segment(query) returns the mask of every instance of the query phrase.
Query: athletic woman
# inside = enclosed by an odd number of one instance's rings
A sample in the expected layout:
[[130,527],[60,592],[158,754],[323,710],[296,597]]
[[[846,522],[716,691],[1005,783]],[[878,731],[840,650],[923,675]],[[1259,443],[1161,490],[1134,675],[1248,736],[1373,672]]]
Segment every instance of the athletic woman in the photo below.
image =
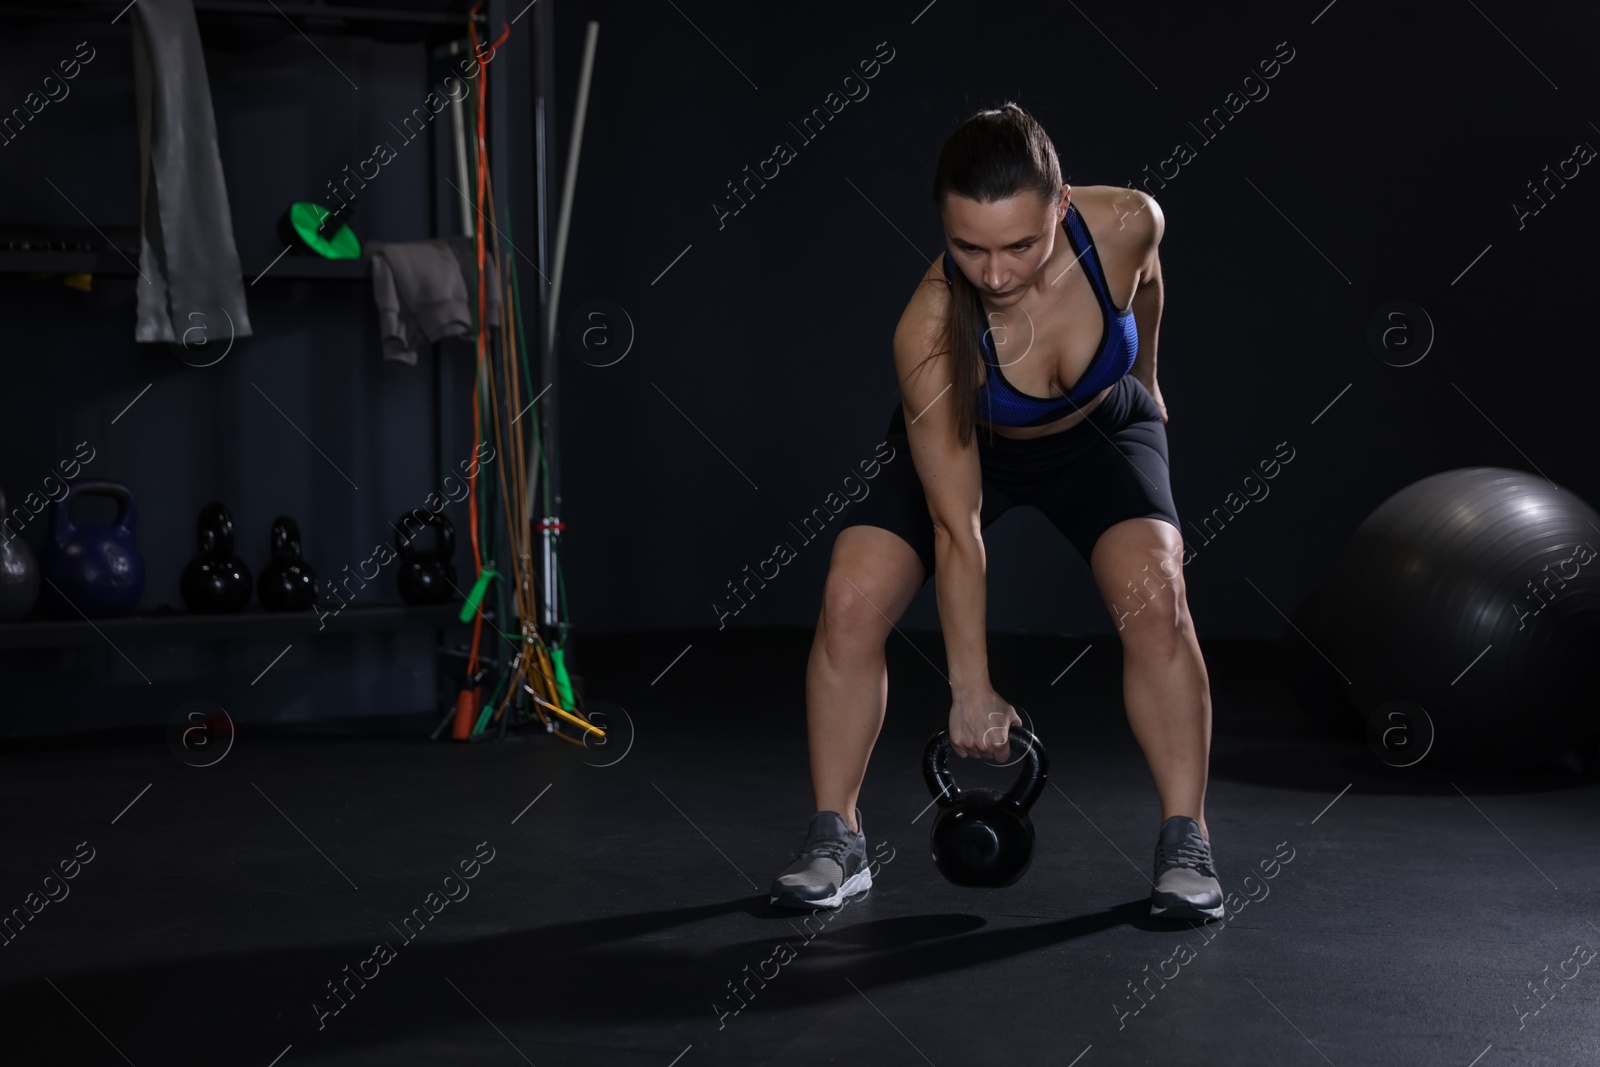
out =
[[990,683],[986,652],[984,530],[1012,506],[1033,505],[1046,515],[1086,559],[1123,643],[1125,711],[1149,764],[1161,806],[1150,911],[1163,917],[1202,919],[1224,914],[1203,812],[1211,721],[1208,677],[1186,602],[1180,527],[1170,490],[1164,404],[1156,379],[1156,344],[1163,294],[1158,249],[1165,222],[1156,200],[1136,189],[1064,185],[1056,150],[1037,120],[1010,103],[974,114],[951,135],[939,155],[933,189],[947,247],[927,270],[898,323],[892,347],[902,394],[886,439],[911,460],[890,461],[835,542],[806,679],[810,757],[817,812],[792,862],[771,887],[772,904],[799,908],[832,907],[872,885],[857,797],[886,710],[886,637],[928,577],[933,576],[950,672],[949,740],[957,756],[1009,761],[1008,727],[1022,721]]

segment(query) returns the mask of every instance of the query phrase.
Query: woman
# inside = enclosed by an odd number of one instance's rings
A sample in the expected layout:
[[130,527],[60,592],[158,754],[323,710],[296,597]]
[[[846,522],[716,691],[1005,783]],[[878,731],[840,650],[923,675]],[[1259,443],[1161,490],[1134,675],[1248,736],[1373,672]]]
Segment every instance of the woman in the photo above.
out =
[[1087,560],[1123,643],[1125,703],[1131,727],[1149,762],[1162,808],[1151,900],[1152,915],[1188,919],[1221,917],[1223,909],[1203,815],[1211,720],[1208,678],[1187,606],[1181,569],[1182,539],[1169,485],[1164,405],[1156,379],[1156,338],[1163,297],[1157,249],[1165,223],[1158,204],[1144,192],[1105,186],[1076,189],[1063,183],[1057,153],[1042,127],[1020,106],[975,113],[952,134],[939,155],[933,190],[946,235],[946,249],[925,274],[895,330],[894,354],[903,400],[890,421],[888,441],[913,462],[890,463],[835,543],[807,675],[808,733],[817,812],[791,864],[772,884],[772,904],[797,908],[833,907],[871,885],[857,797],[885,711],[887,687],[884,647],[889,633],[929,575],[934,577],[950,672],[949,736],[956,755],[1009,760],[1008,725],[1022,721],[989,682],[985,645],[985,556],[981,532],[1013,505],[1032,504],[1049,517]]

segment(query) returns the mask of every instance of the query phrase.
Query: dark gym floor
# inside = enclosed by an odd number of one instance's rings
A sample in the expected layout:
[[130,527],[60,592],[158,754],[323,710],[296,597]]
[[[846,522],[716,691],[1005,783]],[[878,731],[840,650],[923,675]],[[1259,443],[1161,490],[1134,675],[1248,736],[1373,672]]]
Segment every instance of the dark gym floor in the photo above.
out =
[[[6,1064],[513,1064],[560,1065],[855,1064],[1450,1065],[1600,1063],[1600,975],[1581,966],[1600,944],[1600,784],[1558,772],[1504,776],[1387,768],[1360,742],[1328,740],[1293,709],[1271,645],[1207,645],[1215,713],[1208,823],[1221,882],[1245,906],[1202,930],[1148,918],[1148,880],[1160,813],[1147,768],[1121,711],[1118,646],[1106,637],[1061,677],[1085,644],[1070,638],[990,638],[993,678],[1050,749],[1052,783],[1033,812],[1039,840],[1032,870],[1009,890],[963,890],[944,883],[929,861],[920,750],[949,711],[937,635],[892,636],[889,721],[876,749],[861,803],[870,850],[884,860],[873,889],[822,922],[768,909],[766,892],[810,818],[802,686],[810,633],[733,631],[588,641],[583,665],[592,705],[606,697],[627,710],[609,746],[589,751],[532,734],[497,744],[427,743],[412,724],[292,737],[244,722],[225,760],[203,769],[182,764],[163,740],[12,749],[6,756],[5,912],[64,886],[0,952]],[[1013,772],[952,760],[958,782],[1001,787]],[[45,882],[58,863],[93,851],[70,882]],[[476,878],[445,880],[477,855]],[[767,963],[779,942],[792,946],[786,964]],[[412,908],[434,917],[399,930]]]

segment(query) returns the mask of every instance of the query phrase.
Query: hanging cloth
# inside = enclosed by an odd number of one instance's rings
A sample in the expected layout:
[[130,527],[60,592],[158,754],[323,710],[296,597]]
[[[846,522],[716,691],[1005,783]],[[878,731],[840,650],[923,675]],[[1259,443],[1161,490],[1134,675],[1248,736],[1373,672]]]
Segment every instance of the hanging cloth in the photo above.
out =
[[238,252],[235,243],[204,57],[192,0],[141,0],[132,6],[135,103],[140,136],[140,251],[135,340],[140,342],[177,341],[198,325],[212,341],[221,341],[227,328],[235,338],[251,335]]

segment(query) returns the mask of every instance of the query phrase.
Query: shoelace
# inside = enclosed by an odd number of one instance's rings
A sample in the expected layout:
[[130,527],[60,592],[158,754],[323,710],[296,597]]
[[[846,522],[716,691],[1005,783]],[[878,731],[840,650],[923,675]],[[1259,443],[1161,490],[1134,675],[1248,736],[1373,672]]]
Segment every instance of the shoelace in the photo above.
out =
[[1158,865],[1184,867],[1198,870],[1203,865],[1209,866],[1210,860],[1209,848],[1203,839],[1191,834],[1185,839],[1158,849]]
[[849,842],[839,838],[821,838],[814,841],[802,842],[802,847],[793,854],[791,861],[798,860],[802,855],[813,854],[823,855],[832,859],[842,867],[844,857],[850,849]]

